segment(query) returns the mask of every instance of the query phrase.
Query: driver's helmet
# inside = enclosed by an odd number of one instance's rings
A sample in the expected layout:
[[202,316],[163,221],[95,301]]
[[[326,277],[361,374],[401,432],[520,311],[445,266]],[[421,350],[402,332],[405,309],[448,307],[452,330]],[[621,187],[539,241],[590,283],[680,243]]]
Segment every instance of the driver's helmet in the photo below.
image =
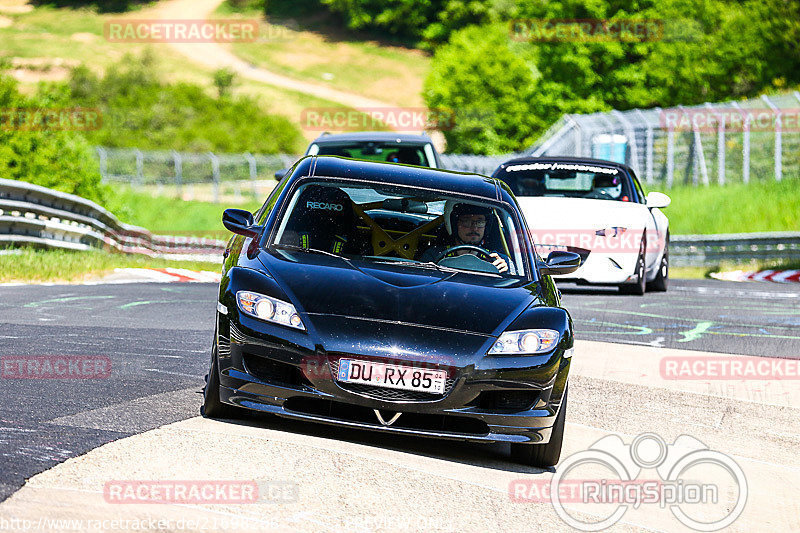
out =
[[486,232],[484,235],[488,235],[491,225],[493,217],[491,208],[468,203],[458,202],[448,200],[445,204],[444,214],[446,230],[450,236],[457,234],[457,225],[459,217],[463,215],[484,215],[487,221]]
[[594,188],[595,191],[600,191],[605,193],[613,198],[618,198],[622,191],[622,184],[620,178],[616,176],[599,175],[595,177]]

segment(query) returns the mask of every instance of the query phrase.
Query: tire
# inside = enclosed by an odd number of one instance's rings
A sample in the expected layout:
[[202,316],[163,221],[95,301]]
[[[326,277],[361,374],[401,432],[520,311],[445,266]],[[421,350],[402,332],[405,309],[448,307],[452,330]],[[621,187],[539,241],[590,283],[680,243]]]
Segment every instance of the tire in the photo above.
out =
[[206,418],[235,418],[238,411],[235,407],[222,403],[220,399],[220,384],[217,357],[216,349],[213,349],[209,371],[206,377],[206,384],[204,388],[204,402],[200,409],[201,415]]
[[664,252],[659,268],[658,273],[655,279],[647,285],[647,289],[650,290],[660,292],[665,292],[668,290],[669,272],[669,254],[668,250],[669,240],[669,235],[667,235]]
[[511,443],[511,456],[514,461],[525,465],[540,468],[545,468],[555,466],[558,462],[560,458],[562,447],[567,405],[567,396],[568,390],[565,390],[561,405],[552,430],[550,441],[545,444],[525,444]]
[[644,237],[643,238],[640,245],[639,255],[637,259],[636,272],[636,282],[632,284],[624,284],[619,286],[620,293],[625,294],[641,296],[645,294],[646,288],[646,272],[645,257],[646,245]]

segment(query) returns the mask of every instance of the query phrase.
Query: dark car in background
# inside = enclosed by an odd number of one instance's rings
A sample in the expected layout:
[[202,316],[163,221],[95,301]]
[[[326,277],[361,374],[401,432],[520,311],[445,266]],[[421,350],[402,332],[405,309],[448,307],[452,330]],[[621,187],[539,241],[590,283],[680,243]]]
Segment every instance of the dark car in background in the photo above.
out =
[[[384,432],[476,442],[508,442],[517,461],[541,467],[558,463],[565,421],[568,376],[574,343],[572,322],[549,275],[576,270],[581,258],[569,252],[551,254],[547,264],[537,257],[513,193],[502,181],[481,176],[412,166],[360,161],[328,156],[308,156],[297,163],[256,214],[234,209],[225,210],[223,224],[236,234],[230,242],[219,289],[214,342],[203,407],[205,417],[229,417],[244,409],[295,419]],[[454,231],[482,231],[481,246],[454,244]],[[492,252],[504,256],[508,268],[502,271],[493,263]]]
[[[427,134],[404,134],[389,132],[368,131],[337,134],[324,133],[310,143],[304,155],[330,155],[370,161],[397,163],[434,168],[442,168],[441,160],[432,140]],[[287,170],[283,169],[275,173],[276,179],[280,179],[286,174]]]

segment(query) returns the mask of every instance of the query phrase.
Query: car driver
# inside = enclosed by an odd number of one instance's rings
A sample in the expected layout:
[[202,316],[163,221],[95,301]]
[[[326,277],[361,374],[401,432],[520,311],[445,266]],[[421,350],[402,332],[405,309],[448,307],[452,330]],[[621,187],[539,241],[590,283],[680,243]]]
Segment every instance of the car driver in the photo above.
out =
[[[421,261],[435,261],[444,252],[450,248],[461,245],[470,245],[485,248],[484,244],[486,229],[492,218],[492,209],[465,203],[459,203],[454,205],[450,214],[449,221],[446,220],[446,228],[451,238],[443,245],[432,246],[425,251],[420,258]],[[492,264],[502,273],[508,272],[509,268],[507,259],[503,257],[498,253],[487,250],[488,254],[493,258]],[[477,255],[476,251],[466,250],[458,250],[454,255],[472,254]]]

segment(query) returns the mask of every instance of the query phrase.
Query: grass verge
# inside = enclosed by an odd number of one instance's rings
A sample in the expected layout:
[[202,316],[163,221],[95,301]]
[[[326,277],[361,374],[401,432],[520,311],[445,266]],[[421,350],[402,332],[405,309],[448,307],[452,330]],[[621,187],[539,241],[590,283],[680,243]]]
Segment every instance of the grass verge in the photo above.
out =
[[753,182],[746,184],[717,185],[693,187],[685,186],[664,190],[672,199],[672,204],[663,211],[670,220],[670,231],[673,235],[686,234],[746,233],[750,232],[793,231],[800,231],[800,178],[786,178],[780,182]]
[[220,271],[220,264],[205,262],[174,261],[147,257],[111,253],[99,250],[79,251],[47,250],[28,248],[6,249],[0,255],[0,282],[73,282],[96,278],[112,272],[116,268],[164,268],[168,267],[183,268],[197,271],[201,270]]
[[[114,187],[114,192],[105,207],[123,222],[143,227],[156,234],[193,236],[227,240],[231,235],[222,224],[222,213],[227,206],[210,202],[181,200],[163,196],[152,196],[146,193],[137,192],[128,187]],[[235,207],[255,211],[263,204],[259,201],[250,200]]]

